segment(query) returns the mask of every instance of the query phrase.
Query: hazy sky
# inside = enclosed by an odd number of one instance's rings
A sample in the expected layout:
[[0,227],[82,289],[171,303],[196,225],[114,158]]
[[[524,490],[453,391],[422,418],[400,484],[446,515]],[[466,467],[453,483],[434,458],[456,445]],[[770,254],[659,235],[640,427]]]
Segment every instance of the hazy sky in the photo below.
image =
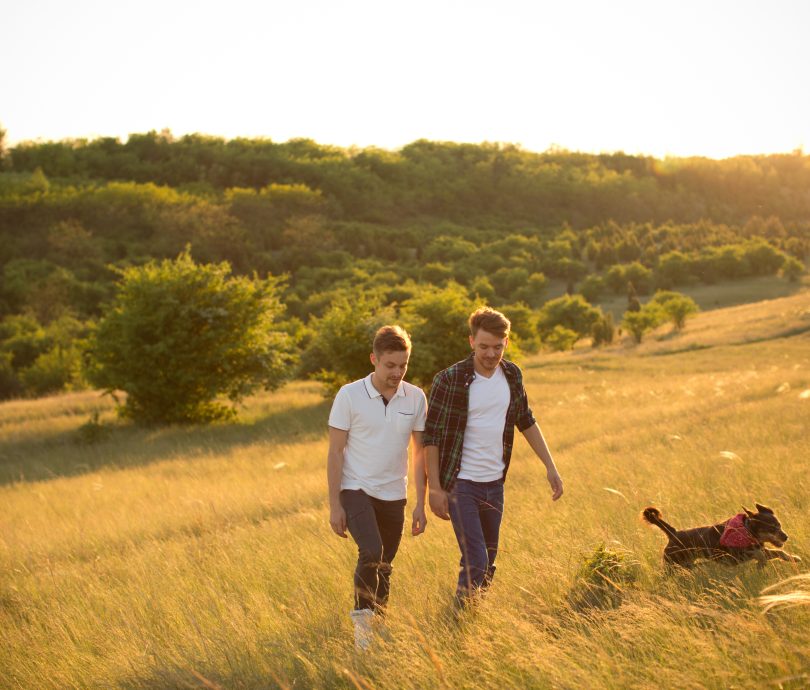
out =
[[328,144],[397,148],[416,139],[513,142],[539,152],[553,145],[575,150],[723,157],[739,153],[785,152],[810,145],[810,3],[806,0],[556,0],[552,1],[348,0],[180,1],[168,0],[4,0],[0,44],[0,122],[11,145],[22,140],[115,136],[169,127],[176,136],[195,131],[227,137],[262,136],[278,141],[304,136]]

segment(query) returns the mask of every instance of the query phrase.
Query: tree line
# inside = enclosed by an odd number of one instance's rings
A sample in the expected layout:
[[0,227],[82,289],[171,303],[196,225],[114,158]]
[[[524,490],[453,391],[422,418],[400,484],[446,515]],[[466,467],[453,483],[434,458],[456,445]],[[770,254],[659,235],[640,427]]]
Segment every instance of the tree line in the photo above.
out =
[[274,316],[302,356],[297,359],[302,374],[319,375],[306,352],[315,330],[338,306],[372,300],[376,309],[413,307],[434,293],[492,304],[511,314],[524,349],[566,345],[572,335],[540,329],[541,311],[559,285],[591,304],[632,287],[641,296],[697,282],[707,283],[777,273],[795,281],[810,253],[810,159],[800,154],[738,158],[721,161],[698,159],[658,160],[621,154],[595,155],[556,151],[539,154],[500,144],[474,145],[419,141],[398,151],[341,149],[308,141],[232,140],[151,132],[119,139],[30,143],[0,151],[0,396],[38,394],[81,384],[80,351],[115,298],[122,271],[181,255],[187,246],[199,264],[227,263],[237,276],[278,276],[275,294],[283,308]]

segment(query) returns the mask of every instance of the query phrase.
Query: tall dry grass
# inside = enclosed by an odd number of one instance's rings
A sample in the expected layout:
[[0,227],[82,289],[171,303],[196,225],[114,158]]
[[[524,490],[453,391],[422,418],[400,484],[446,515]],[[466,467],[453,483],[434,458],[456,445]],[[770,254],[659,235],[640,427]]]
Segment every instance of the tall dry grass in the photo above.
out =
[[[203,428],[139,429],[115,423],[109,404],[91,393],[0,406],[0,688],[88,687],[607,688],[803,687],[810,684],[810,607],[763,609],[759,598],[765,588],[806,571],[810,539],[810,399],[800,397],[810,386],[810,336],[802,336],[660,356],[629,355],[624,351],[536,357],[524,363],[530,399],[566,482],[565,497],[552,505],[540,464],[519,439],[508,481],[498,572],[492,591],[475,611],[456,619],[450,606],[458,555],[450,526],[432,518],[423,537],[405,536],[395,566],[387,636],[362,657],[353,650],[350,627],[352,544],[335,537],[328,528],[325,474],[327,404],[313,385],[300,383],[250,401],[240,423]],[[638,514],[648,503],[658,506],[671,523],[681,527],[723,519],[756,500],[773,506],[791,537],[786,548],[806,558],[800,568],[786,563],[728,568],[707,564],[688,574],[665,576],[659,564],[664,535],[639,523]],[[602,543],[636,563],[634,580],[624,585],[619,606],[602,608],[572,607],[568,596],[583,558]],[[90,446],[77,441],[77,430],[96,409],[110,434]]]

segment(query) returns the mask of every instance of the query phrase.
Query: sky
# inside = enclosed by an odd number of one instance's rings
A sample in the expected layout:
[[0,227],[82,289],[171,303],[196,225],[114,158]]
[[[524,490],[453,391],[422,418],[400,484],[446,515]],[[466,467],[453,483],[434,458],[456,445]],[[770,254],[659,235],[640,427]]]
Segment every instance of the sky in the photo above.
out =
[[397,149],[418,139],[466,142],[508,142],[536,152],[556,147],[577,151],[722,158],[734,155],[788,152],[810,147],[810,3],[805,0],[551,0],[374,0],[230,0],[223,2],[172,0],[3,0],[0,39],[0,123],[10,147],[21,141],[93,138],[168,129],[176,136],[196,132],[224,137],[265,137],[277,142],[303,136],[330,145]]

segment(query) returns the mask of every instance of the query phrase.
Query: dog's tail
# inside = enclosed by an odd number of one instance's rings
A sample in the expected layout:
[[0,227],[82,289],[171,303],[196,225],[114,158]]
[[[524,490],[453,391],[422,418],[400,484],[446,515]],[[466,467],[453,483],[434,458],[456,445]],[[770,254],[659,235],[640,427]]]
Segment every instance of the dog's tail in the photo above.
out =
[[662,514],[656,507],[646,507],[642,513],[642,518],[649,523],[658,527],[662,530],[672,539],[677,539],[677,530],[662,519]]

